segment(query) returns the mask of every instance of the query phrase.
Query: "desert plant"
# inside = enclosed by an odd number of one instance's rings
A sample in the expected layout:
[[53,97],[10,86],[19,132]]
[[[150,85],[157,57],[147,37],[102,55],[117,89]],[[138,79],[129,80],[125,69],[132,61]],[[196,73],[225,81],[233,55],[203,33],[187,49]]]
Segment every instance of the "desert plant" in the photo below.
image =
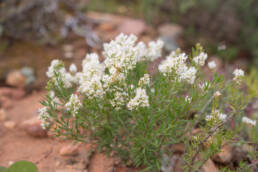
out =
[[[244,73],[241,69],[237,69],[233,72],[234,78],[228,81],[221,75],[213,71],[216,66],[215,62],[209,63],[210,71],[214,73],[212,78],[206,80],[202,70],[208,55],[198,43],[189,56],[179,50],[172,52],[160,63],[156,72],[152,71],[152,76],[148,72],[148,66],[156,59],[162,56],[163,41],[150,42],[147,47],[142,41],[136,44],[137,36],[120,34],[115,40],[105,44],[103,54],[105,60],[100,62],[97,54],[87,54],[82,63],[82,71],[78,73],[76,65],[72,64],[68,72],[60,60],[53,60],[47,72],[49,79],[47,86],[48,94],[42,103],[44,107],[39,110],[44,128],[52,128],[56,135],[79,141],[85,141],[96,142],[100,150],[108,153],[113,152],[124,161],[128,163],[132,162],[134,166],[143,166],[150,171],[165,170],[162,164],[166,164],[166,159],[174,153],[169,150],[174,144],[181,143],[185,144],[185,152],[183,156],[186,171],[195,171],[202,167],[203,163],[213,155],[218,152],[223,142],[239,136],[234,134],[239,130],[234,131],[228,126],[228,121],[232,120],[236,121],[236,126],[240,125],[247,99],[244,92],[239,90]],[[245,122],[250,123],[250,130],[254,130],[252,126],[257,122],[245,117]],[[195,129],[200,130],[196,135],[192,134]]]

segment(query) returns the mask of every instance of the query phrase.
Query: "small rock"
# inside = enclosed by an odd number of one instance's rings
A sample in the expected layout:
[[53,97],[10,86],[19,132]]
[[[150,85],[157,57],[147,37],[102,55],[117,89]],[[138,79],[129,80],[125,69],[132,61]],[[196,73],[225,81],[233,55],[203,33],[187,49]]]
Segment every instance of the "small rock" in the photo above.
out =
[[17,124],[13,121],[6,121],[5,123],[4,121],[4,126],[9,129],[14,129],[16,125]]
[[175,153],[183,153],[185,151],[185,147],[183,143],[176,143],[178,144],[173,144],[172,147],[172,151]]
[[5,109],[8,109],[12,107],[13,105],[12,100],[11,102],[10,98],[3,96],[1,97],[0,98],[0,106]]
[[[233,146],[232,154],[233,152],[232,158],[232,162],[236,163],[237,164],[238,164],[242,161],[248,161],[249,159],[248,154],[247,147],[245,147],[235,146],[234,148]],[[248,149],[250,149],[249,147]]]
[[25,96],[25,92],[24,90],[19,88],[15,88],[1,87],[0,90],[0,96],[3,96],[8,97],[14,99],[20,99],[24,97]]
[[178,37],[180,36],[182,32],[181,30],[182,30],[180,26],[172,24],[165,24],[161,26],[158,31],[160,36],[159,39],[160,39],[165,43],[164,45],[164,49],[167,51],[171,51],[175,50],[179,47],[177,41]]
[[32,119],[27,120],[22,123],[22,126],[28,135],[29,134],[30,136],[42,138],[44,137],[47,137],[47,130],[43,129],[41,125],[41,121],[40,120],[36,118],[32,118]]
[[208,159],[202,167],[201,170],[203,172],[219,172],[219,171],[211,159]]
[[161,170],[165,172],[175,172],[173,171],[179,172],[183,172],[182,168],[183,164],[183,160],[180,157],[180,155],[174,154],[170,157],[166,156],[163,157],[162,165],[161,166]]
[[175,50],[179,47],[177,41],[177,40],[181,35],[183,32],[183,28],[180,26],[176,24],[166,23],[168,24],[163,24],[163,25],[159,27],[158,32],[160,36],[160,38],[165,44],[164,46],[165,50],[169,52]]
[[16,70],[11,72],[7,75],[6,82],[8,85],[20,88],[23,88],[25,86],[27,78],[26,80],[26,77],[20,72],[22,71]]
[[73,156],[78,155],[79,151],[79,144],[73,145],[75,144],[72,144],[64,146],[60,149],[59,154],[63,156]]
[[70,59],[68,58],[72,58],[74,55],[73,51],[74,47],[73,46],[68,44],[69,45],[64,45],[63,47],[64,53],[64,57]]
[[28,67],[24,67],[21,69],[21,73],[25,76],[26,76],[27,80],[26,78],[26,85],[28,85],[34,82],[35,82],[36,78],[35,77],[34,70],[32,68]]
[[144,21],[136,19],[128,19],[126,20],[119,25],[118,30],[120,32],[126,34],[133,34],[137,36],[141,35],[146,29],[147,27],[145,23],[144,22]]
[[69,59],[73,57],[74,55],[74,53],[72,52],[65,52],[64,55],[65,58]]
[[88,170],[91,172],[108,172],[113,169],[114,161],[115,160],[111,158],[106,156],[105,155],[100,153],[97,153],[92,157],[90,166]]
[[179,45],[177,44],[177,40],[171,37],[163,36],[161,36],[158,38],[164,42],[164,49],[169,52],[172,51],[177,50],[175,49],[179,48]]
[[7,116],[6,111],[4,109],[0,109],[0,121],[2,121],[6,120]]
[[166,24],[161,25],[158,30],[159,35],[162,36],[166,36],[171,37],[176,39],[179,36],[183,33],[183,28],[179,25],[170,23],[166,23]]
[[74,48],[73,45],[67,44],[68,45],[64,45],[63,48],[64,52],[69,52],[73,51]]
[[224,164],[226,164],[230,163],[230,162],[232,158],[232,149],[230,145],[229,144],[225,144],[221,149],[221,152],[218,153],[213,156],[212,159],[217,162]]
[[56,161],[55,165],[57,166],[55,167],[59,167],[61,164],[61,162],[60,161]]

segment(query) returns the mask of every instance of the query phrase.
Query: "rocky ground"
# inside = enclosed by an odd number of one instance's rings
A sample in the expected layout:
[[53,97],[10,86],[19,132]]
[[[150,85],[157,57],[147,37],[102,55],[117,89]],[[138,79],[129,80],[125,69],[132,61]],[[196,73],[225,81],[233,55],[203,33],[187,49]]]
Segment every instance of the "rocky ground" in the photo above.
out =
[[[148,26],[141,20],[107,14],[95,13],[88,13],[87,16],[95,21],[94,30],[100,41],[88,40],[86,44],[84,39],[72,37],[57,47],[40,46],[18,42],[7,48],[7,51],[1,54],[0,73],[0,81],[2,81],[0,89],[0,166],[7,166],[16,161],[21,160],[27,160],[36,163],[40,172],[131,172],[139,170],[123,166],[115,157],[109,157],[94,150],[94,145],[88,144],[75,144],[71,141],[57,139],[49,132],[43,130],[37,117],[37,111],[41,106],[40,102],[43,98],[44,94],[43,87],[46,82],[45,72],[51,59],[59,57],[67,63],[75,62],[78,66],[86,53],[90,51],[99,52],[101,48],[101,42],[107,42],[121,32],[126,33],[133,33],[141,38],[139,39],[146,42],[158,37],[166,43],[165,50],[170,51],[183,46],[180,36],[182,33],[182,28],[177,25],[169,23],[163,25],[156,29]],[[203,172],[218,172],[218,165],[222,164],[233,165],[237,158],[236,152],[241,155],[246,153],[245,150],[237,151],[226,145],[221,152],[212,159],[207,160],[203,168]],[[180,157],[184,150],[183,145],[177,145],[174,147],[176,154],[171,159],[171,171],[182,171]],[[218,71],[223,67],[222,61],[216,57],[211,57],[218,65]],[[158,61],[149,67],[152,73]]]

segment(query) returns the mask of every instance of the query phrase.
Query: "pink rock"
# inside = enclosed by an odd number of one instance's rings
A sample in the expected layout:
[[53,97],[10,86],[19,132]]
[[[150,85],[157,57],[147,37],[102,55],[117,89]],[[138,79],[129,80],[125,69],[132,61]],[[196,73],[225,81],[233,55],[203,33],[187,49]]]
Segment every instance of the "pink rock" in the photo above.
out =
[[48,136],[47,134],[47,130],[43,129],[41,125],[41,121],[39,119],[35,118],[30,118],[32,119],[27,120],[22,123],[22,126],[27,134],[34,137],[43,138]]
[[4,121],[4,126],[9,129],[11,129],[15,128],[16,124],[14,121],[6,121],[5,123]]
[[217,168],[211,159],[208,159],[204,165],[203,166],[201,170],[203,171],[201,172],[219,172],[218,168]]
[[0,98],[0,106],[5,109],[8,109],[12,107],[13,105],[13,104],[10,98],[3,96],[1,97]]
[[75,144],[75,145],[73,144],[69,144],[71,145],[66,145],[61,148],[59,152],[61,154],[59,155],[66,156],[73,156],[78,155],[79,151],[79,144]]
[[13,71],[11,72],[7,75],[6,82],[8,85],[20,88],[23,88],[25,86],[27,78],[26,80],[26,77],[19,71]]
[[25,96],[25,92],[24,90],[19,88],[15,88],[1,87],[0,90],[0,96],[4,96],[14,99],[20,99],[24,97]]
[[160,36],[163,36],[176,38],[182,34],[183,32],[183,28],[179,25],[170,23],[166,23],[166,24],[161,25],[158,30]]
[[7,116],[7,115],[4,109],[0,109],[0,121],[2,121],[6,120]]
[[134,35],[138,36],[144,32],[144,30],[145,32],[147,27],[146,25],[142,20],[132,19],[127,19],[118,27],[118,31],[125,34],[136,34]]

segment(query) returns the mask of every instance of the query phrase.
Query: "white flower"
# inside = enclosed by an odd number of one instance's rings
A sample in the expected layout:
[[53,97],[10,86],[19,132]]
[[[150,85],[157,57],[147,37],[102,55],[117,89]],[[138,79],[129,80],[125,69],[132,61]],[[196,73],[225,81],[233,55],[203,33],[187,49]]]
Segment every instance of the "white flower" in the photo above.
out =
[[105,60],[104,62],[105,66],[109,69],[113,67],[122,71],[127,71],[134,68],[138,59],[135,55],[139,55],[139,50],[135,47],[135,43],[137,39],[136,35],[132,35],[132,34],[128,36],[123,34],[121,34],[114,39],[116,40],[112,40],[110,43],[106,43],[104,44],[104,48],[103,55],[105,56]]
[[74,74],[75,73],[77,72],[77,68],[75,64],[71,64],[69,68],[69,71]]
[[145,89],[139,88],[137,88],[136,91],[136,96],[129,101],[127,105],[127,106],[129,110],[138,109],[140,107],[148,107],[149,105],[149,98],[147,94]]
[[[54,77],[54,75],[55,71],[59,70],[61,70],[57,68],[62,65],[62,62],[59,60],[55,59],[51,61],[51,65],[48,67],[48,72],[47,70],[46,75],[50,78]],[[65,68],[61,68],[62,70]]]
[[63,63],[59,60],[53,60],[51,63],[51,64],[48,69],[47,73],[46,73],[49,78],[52,78],[55,83],[55,85],[58,85],[58,81],[64,82],[63,83],[65,88],[70,88],[74,82],[75,79],[71,74],[67,72],[63,65]]
[[50,99],[51,97],[51,105],[55,107],[60,101],[59,100],[55,95],[55,92],[54,91],[50,91],[49,94]]
[[150,75],[148,74],[144,74],[144,76],[140,78],[139,82],[138,83],[139,86],[142,87],[147,85],[148,87],[150,84]]
[[221,113],[217,110],[211,115],[206,115],[206,119],[205,117],[206,121],[210,121],[212,119],[218,119],[222,121],[226,121],[227,117],[227,115],[223,113]]
[[234,80],[238,83],[240,83],[242,78],[244,75],[244,71],[241,69],[235,69],[233,72],[234,76],[233,80]]
[[188,96],[185,97],[185,102],[191,103],[192,99],[192,97]]
[[158,68],[160,69],[158,70],[166,76],[173,72],[173,71],[177,74],[177,78],[179,81],[184,80],[190,83],[191,84],[193,84],[195,80],[197,71],[194,67],[188,67],[185,63],[188,57],[187,56],[185,53],[181,53],[179,54],[175,52],[171,52],[171,54],[163,61],[161,63]]
[[147,54],[148,58],[152,61],[156,59],[162,55],[162,49],[164,45],[164,42],[160,40],[158,40],[155,42],[153,41],[149,42],[148,47]]
[[219,113],[218,116],[219,119],[223,121],[225,121],[227,117],[227,115],[222,113]]
[[146,58],[148,51],[145,44],[142,42],[140,42],[136,45],[135,50],[135,56],[137,61],[141,61],[146,60]]
[[191,84],[193,84],[195,80],[197,71],[194,67],[189,67],[191,68],[185,68],[179,76],[179,80],[181,80],[181,79],[186,81],[190,83]]
[[253,120],[249,118],[244,116],[242,119],[242,122],[248,124],[255,126],[256,124],[256,120]]
[[92,54],[87,54],[85,58],[82,63],[82,72],[90,78],[91,77],[94,75],[102,76],[104,72],[105,68],[103,64],[102,65],[99,61],[98,55],[95,53],[90,53]]
[[211,69],[215,69],[216,68],[216,64],[215,61],[211,61],[208,63],[208,67]]
[[103,86],[101,82],[101,78],[98,76],[94,76],[89,80],[87,76],[88,75],[83,75],[81,81],[80,80],[80,85],[78,89],[79,92],[86,95],[89,99],[98,98],[102,98],[105,93],[104,89],[103,91]]
[[213,117],[212,115],[206,115],[205,119],[206,121],[210,121]]
[[198,65],[203,66],[204,65],[206,60],[208,56],[206,53],[202,52],[198,55],[199,56],[194,57],[193,61]]
[[75,115],[81,107],[82,105],[80,101],[80,100],[77,95],[73,94],[69,97],[71,98],[69,100],[65,105],[65,106],[69,112],[70,110],[72,114],[74,117]]
[[84,94],[90,99],[96,98],[98,97],[102,97],[105,93],[103,89],[103,85],[101,81],[102,81],[104,73],[105,67],[102,63],[99,62],[99,59],[97,54],[95,53],[91,53],[93,54],[87,54],[85,58],[82,63],[82,72],[77,73],[75,76],[75,80],[78,84],[79,85],[78,90],[80,93]]
[[214,93],[215,98],[216,97],[218,97],[222,95],[221,92],[217,91]]
[[44,108],[40,108],[38,111],[39,115],[39,119],[41,120],[41,125],[43,129],[44,129],[48,128],[51,124],[52,119],[49,114],[48,112],[48,108],[46,107],[42,107]]

